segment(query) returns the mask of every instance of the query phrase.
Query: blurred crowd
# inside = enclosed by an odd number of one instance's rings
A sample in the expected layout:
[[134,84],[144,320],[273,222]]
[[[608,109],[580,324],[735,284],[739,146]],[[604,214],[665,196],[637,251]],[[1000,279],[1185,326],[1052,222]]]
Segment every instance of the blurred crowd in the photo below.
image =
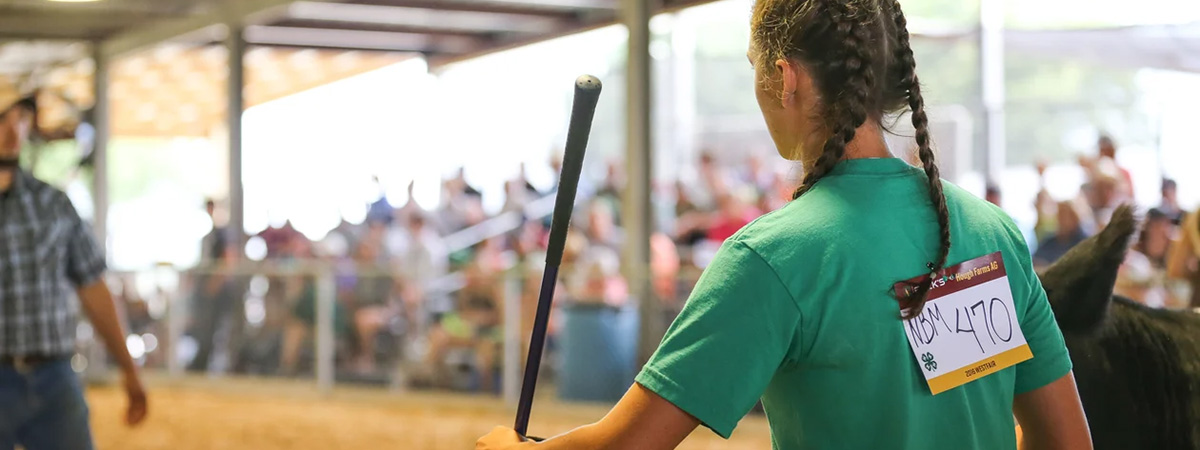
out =
[[[521,349],[526,349],[543,272],[556,181],[538,190],[522,169],[505,187],[506,199],[497,213],[486,213],[481,191],[468,183],[462,171],[443,182],[440,205],[428,211],[411,199],[395,206],[382,196],[370,206],[363,223],[344,222],[322,239],[313,242],[286,223],[248,238],[266,246],[265,260],[249,273],[233,269],[245,263],[228,232],[218,225],[203,241],[203,263],[193,272],[187,335],[196,342],[188,368],[199,371],[213,370],[213,361],[224,359],[223,370],[282,375],[311,373],[314,362],[313,340],[321,289],[334,293],[333,324],[339,374],[417,386],[448,387],[497,392],[504,330],[505,296],[519,296]],[[795,179],[787,165],[768,166],[758,155],[721,159],[727,156],[704,150],[685,175],[668,185],[655,186],[650,271],[632,275],[622,270],[625,177],[618,161],[609,162],[603,178],[581,181],[556,292],[555,309],[580,305],[621,309],[635,303],[633,284],[648,281],[665,325],[677,314],[695,282],[722,242],[750,221],[789,202]],[[1197,264],[1200,224],[1177,203],[1173,180],[1163,180],[1161,203],[1143,212],[1145,221],[1120,272],[1117,293],[1149,306],[1164,308],[1200,307]],[[1087,179],[1073,198],[1055,199],[1043,188],[1035,200],[1038,216],[1031,248],[1036,267],[1048,266],[1077,244],[1104,227],[1115,208],[1133,200],[1131,173],[1116,163],[1113,140],[1104,137],[1096,154],[1079,158]],[[552,359],[561,320],[557,312],[550,322],[548,353]],[[999,205],[1003,186],[989,186],[984,197]],[[332,267],[333,277],[323,284],[316,268]],[[205,205],[218,224],[215,203]],[[557,177],[560,162],[549,163]]]
[[[410,198],[402,205],[392,205],[384,195],[370,205],[363,223],[344,221],[320,241],[312,241],[286,222],[247,238],[266,249],[263,261],[248,266],[213,200],[204,205],[215,226],[202,241],[201,264],[189,274],[187,336],[194,345],[187,355],[189,370],[247,372],[289,375],[311,373],[315,356],[313,343],[323,268],[332,267],[333,317],[338,368],[351,376],[395,378],[400,371],[415,385],[459,385],[487,391],[496,390],[503,330],[503,300],[507,292],[520,292],[522,317],[532,317],[542,277],[556,180],[548,189],[533,186],[522,167],[518,175],[506,183],[503,207],[491,214],[485,212],[482,192],[468,182],[462,171],[443,182],[440,205],[427,211]],[[654,299],[663,309],[665,323],[677,312],[704,266],[723,241],[754,218],[787,202],[792,189],[783,172],[768,169],[759,156],[737,161],[719,161],[714,153],[703,151],[689,180],[656,187],[656,206],[668,220],[655,220],[652,237],[650,280]],[[627,274],[622,271],[624,173],[618,161],[607,163],[604,178],[581,181],[559,276],[555,304],[622,308],[634,303]],[[553,316],[550,328],[550,353],[558,330],[559,316]],[[525,319],[520,335],[527,341],[532,324]],[[557,177],[561,163],[556,159],[549,163]]]
[[1074,246],[1100,230],[1106,225],[1115,209],[1122,205],[1132,205],[1137,210],[1141,225],[1119,273],[1115,293],[1151,307],[1179,309],[1200,307],[1200,279],[1196,259],[1200,252],[1200,241],[1195,237],[1200,231],[1196,212],[1188,213],[1178,202],[1176,180],[1161,179],[1161,197],[1157,205],[1137,205],[1134,199],[1134,180],[1130,171],[1116,163],[1117,146],[1111,137],[1103,136],[1097,142],[1097,153],[1093,156],[1081,156],[1078,161],[1085,174],[1085,180],[1077,194],[1070,198],[1057,200],[1052,198],[1045,188],[1045,164],[1039,164],[1038,172],[1042,187],[1036,198],[1037,221],[1034,232],[1037,240],[1033,245],[1035,267],[1044,267],[1054,262]]

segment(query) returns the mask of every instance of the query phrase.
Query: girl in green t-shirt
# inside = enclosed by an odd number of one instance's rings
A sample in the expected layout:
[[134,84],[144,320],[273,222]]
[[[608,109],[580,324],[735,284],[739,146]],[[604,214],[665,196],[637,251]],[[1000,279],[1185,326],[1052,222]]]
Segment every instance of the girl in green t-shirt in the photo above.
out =
[[[525,442],[512,429],[498,428],[478,441],[477,449],[673,449],[701,424],[725,438],[761,396],[777,449],[835,448],[944,449],[1017,447],[1014,416],[1022,428],[1026,449],[1090,449],[1090,438],[1064,343],[1020,232],[999,209],[940,179],[906,22],[898,0],[757,0],[753,9],[749,61],[755,71],[757,99],[780,156],[802,163],[805,175],[790,204],[753,222],[725,241],[657,351],[623,399],[600,421],[539,443]],[[1002,253],[1018,323],[1034,357],[933,396],[913,358],[900,318],[911,319],[924,309],[933,282],[923,282],[899,300],[887,292],[892,284],[984,255]],[[884,117],[910,108],[920,169],[893,157],[884,140]]]

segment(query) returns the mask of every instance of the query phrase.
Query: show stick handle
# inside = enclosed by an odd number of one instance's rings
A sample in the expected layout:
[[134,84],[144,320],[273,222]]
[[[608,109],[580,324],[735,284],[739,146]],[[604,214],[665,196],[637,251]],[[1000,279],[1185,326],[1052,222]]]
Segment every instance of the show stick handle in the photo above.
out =
[[560,181],[553,214],[547,252],[546,264],[558,266],[562,259],[566,236],[572,214],[586,149],[598,100],[602,89],[601,81],[589,74],[576,79],[573,108],[568,131],[564,157],[560,175]]

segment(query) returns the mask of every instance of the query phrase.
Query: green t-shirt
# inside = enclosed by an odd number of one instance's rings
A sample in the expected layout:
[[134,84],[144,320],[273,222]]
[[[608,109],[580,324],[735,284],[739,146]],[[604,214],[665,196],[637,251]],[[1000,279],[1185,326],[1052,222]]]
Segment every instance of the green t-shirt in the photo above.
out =
[[761,397],[769,421],[775,449],[1015,449],[1013,395],[1041,387],[1069,373],[1072,364],[1044,291],[1032,268],[1030,253],[1018,228],[1003,211],[951,184],[944,183],[951,219],[950,265],[1000,251],[1007,269],[1020,324],[1034,358],[933,397],[909,346],[892,289],[894,283],[924,274],[938,244],[938,228],[924,172],[896,158],[845,160],[803,197],[750,223],[724,243],[650,361],[635,380],[687,412],[726,439]]

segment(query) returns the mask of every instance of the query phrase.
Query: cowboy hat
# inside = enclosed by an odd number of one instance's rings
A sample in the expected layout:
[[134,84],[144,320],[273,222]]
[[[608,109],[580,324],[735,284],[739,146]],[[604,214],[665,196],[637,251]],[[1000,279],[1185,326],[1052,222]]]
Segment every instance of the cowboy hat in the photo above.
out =
[[0,114],[5,113],[17,106],[23,106],[32,111],[36,111],[36,97],[32,95],[22,96],[16,92],[7,90],[0,89]]

